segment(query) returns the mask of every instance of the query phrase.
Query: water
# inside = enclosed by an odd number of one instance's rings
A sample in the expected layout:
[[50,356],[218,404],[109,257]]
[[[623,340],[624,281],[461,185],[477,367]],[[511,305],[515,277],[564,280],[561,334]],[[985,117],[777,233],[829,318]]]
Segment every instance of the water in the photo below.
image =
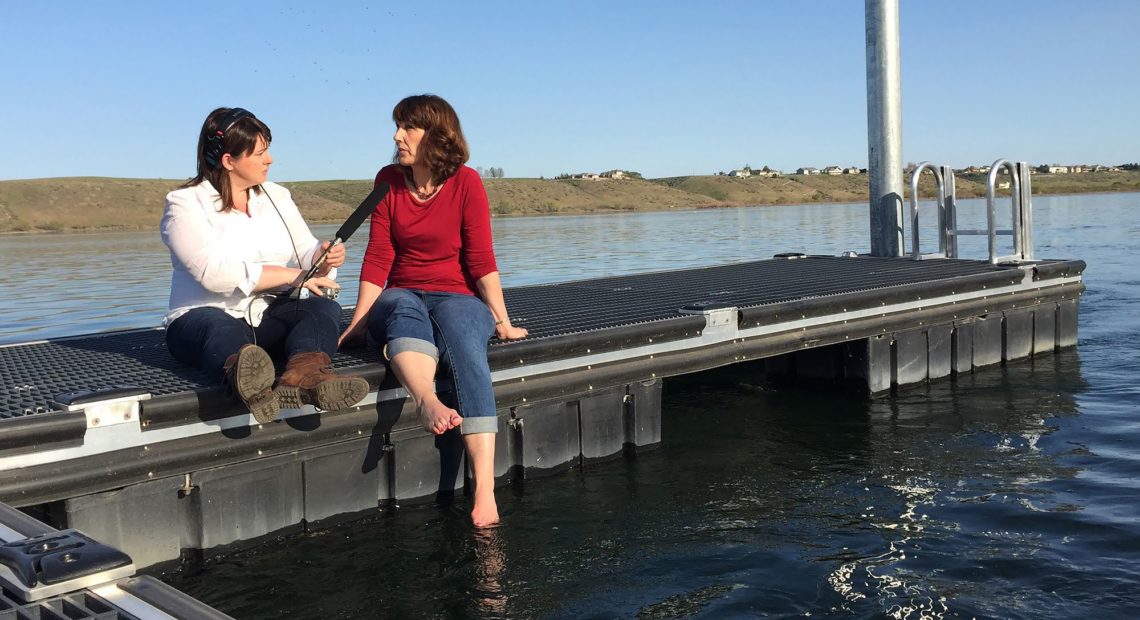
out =
[[[774,252],[810,250],[833,255],[851,249],[866,251],[866,209],[855,205],[807,205],[790,207],[554,217],[497,218],[493,222],[498,263],[506,287],[656,270],[673,269],[770,257]],[[170,272],[169,255],[156,232],[11,236],[0,237],[0,262],[17,266],[35,260],[37,281],[51,284],[54,290],[67,290],[50,304],[38,303],[46,291],[20,277],[12,277],[10,285],[28,292],[1,301],[0,344],[122,328],[159,326],[167,306]],[[355,300],[360,263],[367,240],[367,225],[347,243],[350,260],[337,276],[342,285],[341,301],[351,304]],[[313,226],[318,238],[332,238],[337,226]]]
[[[505,525],[483,533],[466,526],[466,501],[443,507],[406,508],[364,521],[279,540],[163,576],[165,580],[238,618],[500,617],[599,618],[751,617],[942,618],[1135,617],[1140,609],[1140,518],[1140,420],[1140,314],[1140,281],[1130,259],[1140,223],[1140,194],[1034,198],[1037,255],[1085,259],[1087,263],[1078,348],[921,387],[868,403],[824,393],[776,389],[757,383],[743,366],[666,382],[662,448],[647,454],[497,491]],[[495,220],[497,246],[508,286],[744,260],[792,250],[831,254],[867,248],[866,208],[858,205],[817,205],[694,212]],[[53,264],[39,273],[70,291],[55,320],[25,296],[6,296],[2,337],[8,341],[113,327],[155,325],[163,310],[167,260],[152,235],[69,235],[0,238],[0,254],[12,264],[25,264],[31,254]],[[968,203],[963,219],[979,215],[979,203]]]

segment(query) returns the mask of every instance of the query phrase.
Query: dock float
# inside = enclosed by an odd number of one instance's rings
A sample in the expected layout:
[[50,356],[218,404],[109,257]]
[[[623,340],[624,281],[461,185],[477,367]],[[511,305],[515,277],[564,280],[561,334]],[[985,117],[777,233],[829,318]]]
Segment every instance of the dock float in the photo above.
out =
[[[756,360],[757,373],[846,385],[869,396],[1075,345],[1084,262],[1077,260],[988,261],[957,258],[787,255],[769,259],[699,268],[511,288],[504,291],[514,322],[530,331],[527,340],[491,343],[489,353],[498,408],[497,475],[501,481],[542,476],[571,467],[652,448],[660,443],[662,382],[670,377]],[[373,390],[362,404],[344,411],[286,410],[276,422],[258,425],[241,405],[197,371],[177,364],[165,349],[161,328],[112,332],[0,346],[0,500],[61,527],[77,529],[128,553],[139,567],[157,565],[191,553],[211,553],[264,537],[358,517],[385,505],[431,500],[464,488],[462,446],[457,437],[436,438],[422,431],[405,393],[387,372],[374,345],[337,354],[334,367],[367,378]]]

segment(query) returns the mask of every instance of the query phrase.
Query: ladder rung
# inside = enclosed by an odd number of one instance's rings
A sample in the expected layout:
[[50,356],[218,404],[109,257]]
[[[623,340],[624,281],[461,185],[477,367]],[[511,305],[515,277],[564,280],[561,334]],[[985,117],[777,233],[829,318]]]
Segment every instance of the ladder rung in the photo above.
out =
[[[954,230],[948,231],[948,234],[954,236],[979,235],[989,235],[989,231],[984,229],[961,229],[959,230]],[[1013,231],[1010,229],[1000,229],[995,231],[995,235],[1012,235]]]
[[930,253],[920,254],[916,256],[912,253],[909,257],[913,260],[946,259],[948,255],[944,252],[938,252],[936,253]]

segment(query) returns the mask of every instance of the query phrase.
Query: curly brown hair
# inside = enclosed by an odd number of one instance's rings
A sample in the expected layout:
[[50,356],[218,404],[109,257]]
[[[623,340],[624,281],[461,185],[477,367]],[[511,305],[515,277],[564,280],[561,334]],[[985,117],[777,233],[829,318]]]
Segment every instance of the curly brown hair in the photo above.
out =
[[[463,134],[458,116],[452,106],[441,97],[430,94],[424,94],[406,97],[393,108],[392,117],[397,126],[405,126],[423,129],[425,133],[419,147],[419,154],[432,173],[434,182],[441,183],[455,174],[461,165],[468,161],[469,155],[467,143]],[[405,166],[405,173],[410,179],[411,169]],[[393,157],[393,163],[398,163],[398,157]]]

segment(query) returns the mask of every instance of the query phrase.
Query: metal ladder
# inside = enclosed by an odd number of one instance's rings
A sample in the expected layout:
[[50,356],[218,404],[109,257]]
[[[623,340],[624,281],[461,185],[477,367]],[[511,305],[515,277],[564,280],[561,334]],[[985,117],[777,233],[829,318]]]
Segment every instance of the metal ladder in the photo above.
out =
[[[957,229],[955,182],[953,170],[948,166],[936,166],[930,162],[921,162],[912,173],[910,188],[910,211],[912,246],[910,257],[914,260],[937,258],[958,258],[958,237],[969,235],[987,235],[989,260],[990,264],[1033,261],[1031,185],[1030,168],[1026,162],[1013,163],[1005,159],[998,159],[991,165],[986,181],[987,215],[987,229]],[[935,177],[937,192],[938,233],[938,252],[921,254],[919,240],[918,185],[921,174],[929,168]],[[995,201],[997,177],[1002,168],[1008,171],[1011,185],[1012,211],[1012,227],[1008,229],[996,229],[997,212]],[[997,256],[997,235],[1013,236],[1014,253],[1007,256]]]

